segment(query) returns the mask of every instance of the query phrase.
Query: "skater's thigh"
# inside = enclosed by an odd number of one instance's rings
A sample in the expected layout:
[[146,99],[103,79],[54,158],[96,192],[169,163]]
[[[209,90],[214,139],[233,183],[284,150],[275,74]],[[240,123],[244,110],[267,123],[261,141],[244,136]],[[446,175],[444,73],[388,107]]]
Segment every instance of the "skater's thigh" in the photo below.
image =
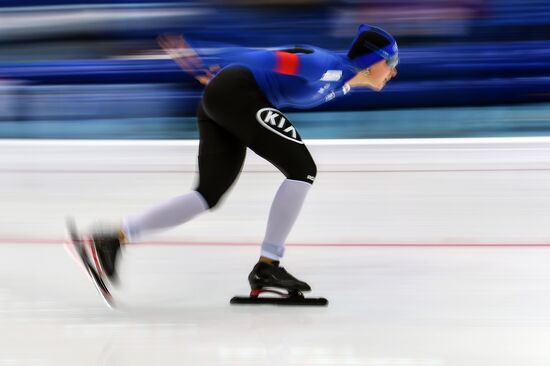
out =
[[299,180],[312,183],[316,174],[316,166],[312,157],[297,130],[288,117],[267,102],[258,98],[250,98],[254,103],[244,104],[235,118],[222,120],[223,127],[246,146],[278,168],[288,179]]
[[242,151],[246,148],[239,138],[218,123],[214,122],[204,111],[201,103],[197,113],[199,136],[199,157],[215,154],[226,154],[228,159],[232,159],[241,155]]
[[250,71],[241,67],[231,67],[224,70],[214,78],[205,91],[203,101],[204,110],[215,122],[231,135],[237,138],[240,143],[250,148],[259,155],[273,164],[290,179],[312,182],[316,174],[316,166],[308,150],[301,139],[300,135],[287,116],[275,108],[265,97],[259,88]]
[[197,191],[202,194],[210,207],[214,207],[222,196],[234,182],[237,178],[242,168],[246,153],[246,146],[236,137],[212,120],[205,114],[203,109],[199,106],[198,117],[198,125],[200,138],[199,147],[198,163],[199,167],[199,179]]
[[269,106],[260,108],[253,115],[247,118],[248,122],[255,130],[254,137],[249,146],[255,153],[267,160],[277,167],[287,178],[297,180],[308,182],[313,182],[317,172],[315,163],[310,153],[292,122],[280,111]]

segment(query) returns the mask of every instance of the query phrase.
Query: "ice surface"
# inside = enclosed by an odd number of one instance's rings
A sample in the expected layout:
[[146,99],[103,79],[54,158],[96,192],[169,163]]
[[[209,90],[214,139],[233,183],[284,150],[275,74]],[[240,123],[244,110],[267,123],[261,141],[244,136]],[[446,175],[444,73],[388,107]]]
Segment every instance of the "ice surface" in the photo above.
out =
[[[321,170],[290,240],[284,264],[290,272],[312,284],[312,296],[325,296],[331,301],[327,308],[238,307],[228,305],[232,295],[248,293],[246,277],[257,258],[270,202],[282,177],[252,155],[240,180],[221,208],[175,230],[160,234],[126,249],[121,264],[121,287],[114,292],[120,308],[112,312],[102,302],[94,287],[63,249],[64,215],[73,214],[84,228],[100,218],[112,220],[189,189],[194,183],[193,147],[134,145],[97,146],[60,143],[0,143],[0,365],[9,365],[507,365],[550,365],[550,247],[373,246],[369,244],[550,244],[549,143],[524,140],[519,144],[446,144],[345,146],[338,148],[311,144]],[[177,154],[181,154],[182,166],[177,165]]]

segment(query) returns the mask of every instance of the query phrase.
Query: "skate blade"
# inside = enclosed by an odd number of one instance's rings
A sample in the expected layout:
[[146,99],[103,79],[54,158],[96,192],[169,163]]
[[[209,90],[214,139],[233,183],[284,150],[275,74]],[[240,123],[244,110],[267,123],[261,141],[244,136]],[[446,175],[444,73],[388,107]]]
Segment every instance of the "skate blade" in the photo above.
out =
[[327,306],[329,301],[325,298],[314,298],[274,297],[255,297],[235,296],[230,300],[230,304],[235,305],[260,305],[264,304],[271,305],[298,306]]
[[67,221],[67,228],[69,235],[66,248],[69,253],[84,271],[92,282],[106,304],[110,308],[114,308],[114,301],[110,292],[105,282],[90,261],[90,259],[85,247],[86,243],[82,240],[78,234],[74,220],[70,217]]

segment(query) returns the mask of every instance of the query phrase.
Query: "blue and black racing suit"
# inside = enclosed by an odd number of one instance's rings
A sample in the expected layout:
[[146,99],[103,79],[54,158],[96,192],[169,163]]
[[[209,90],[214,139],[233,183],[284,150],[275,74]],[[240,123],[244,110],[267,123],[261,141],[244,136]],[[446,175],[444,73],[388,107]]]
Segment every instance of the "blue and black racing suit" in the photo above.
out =
[[289,108],[310,109],[350,92],[347,83],[358,71],[354,64],[346,58],[315,47],[305,46],[272,50],[228,49],[223,55],[228,64],[210,82],[205,89],[198,110],[198,124],[200,136],[199,157],[199,183],[196,190],[205,198],[210,207],[214,206],[239,175],[244,161],[247,147],[273,164],[289,179],[313,183],[316,175],[316,166],[309,152],[296,129],[280,109]]

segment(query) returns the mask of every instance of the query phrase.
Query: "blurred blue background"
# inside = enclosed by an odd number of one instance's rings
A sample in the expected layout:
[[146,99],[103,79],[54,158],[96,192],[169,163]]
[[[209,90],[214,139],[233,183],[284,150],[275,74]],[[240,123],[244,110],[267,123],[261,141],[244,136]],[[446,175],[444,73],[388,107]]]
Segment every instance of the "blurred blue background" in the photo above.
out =
[[[0,1],[0,138],[185,138],[197,138],[194,114],[203,86],[180,70],[157,46],[156,37],[163,33],[182,33],[208,55],[208,49],[221,44],[262,47],[296,44],[311,44],[338,52],[345,52],[360,23],[379,25],[394,34],[400,46],[399,75],[380,93],[364,90],[326,104],[320,110],[288,113],[304,138],[373,138],[513,136],[550,135],[550,3],[546,0],[470,0],[366,1],[294,0],[140,1]],[[209,55],[211,62],[220,62]]]

